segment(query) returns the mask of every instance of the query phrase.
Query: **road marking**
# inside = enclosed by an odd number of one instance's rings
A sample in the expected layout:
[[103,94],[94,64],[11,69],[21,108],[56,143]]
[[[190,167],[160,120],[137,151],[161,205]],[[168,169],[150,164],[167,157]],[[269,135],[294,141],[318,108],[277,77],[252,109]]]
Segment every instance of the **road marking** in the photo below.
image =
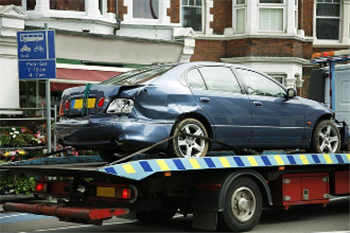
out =
[[350,231],[326,231],[324,232],[313,232],[316,233],[350,233]]
[[[61,227],[57,228],[41,229],[33,231],[34,232],[50,231],[65,230],[70,229],[83,228],[92,227],[96,227],[96,225],[76,225],[78,226]],[[137,220],[131,220],[129,221],[119,222],[103,223],[102,227],[103,226],[114,225],[126,224],[135,222]],[[24,233],[26,232],[21,232]]]
[[26,215],[29,215],[26,213],[24,214],[18,214],[8,215],[0,217],[0,219],[6,218],[15,217]]
[[347,199],[350,197],[334,197],[336,198],[331,198],[330,201],[339,200],[343,199]]

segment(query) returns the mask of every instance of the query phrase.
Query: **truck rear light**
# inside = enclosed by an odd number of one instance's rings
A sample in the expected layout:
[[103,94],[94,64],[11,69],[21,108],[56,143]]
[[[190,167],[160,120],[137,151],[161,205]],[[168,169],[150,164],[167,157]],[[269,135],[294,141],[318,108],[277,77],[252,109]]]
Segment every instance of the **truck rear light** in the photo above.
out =
[[59,116],[64,116],[63,102],[63,100],[61,100],[59,110]]
[[110,198],[117,199],[123,201],[127,201],[131,202],[131,203],[135,201],[137,196],[137,192],[136,187],[132,186],[122,185],[112,185],[96,184],[95,191],[93,195],[92,196],[99,199]]
[[48,185],[47,183],[37,182],[35,185],[35,192],[38,193],[46,193],[47,191],[47,185]]
[[116,189],[116,197],[119,199],[130,200],[132,195],[132,190],[129,188],[120,188]]
[[101,107],[105,104],[104,103],[105,99],[106,98],[102,97],[98,100],[98,105],[96,106]]

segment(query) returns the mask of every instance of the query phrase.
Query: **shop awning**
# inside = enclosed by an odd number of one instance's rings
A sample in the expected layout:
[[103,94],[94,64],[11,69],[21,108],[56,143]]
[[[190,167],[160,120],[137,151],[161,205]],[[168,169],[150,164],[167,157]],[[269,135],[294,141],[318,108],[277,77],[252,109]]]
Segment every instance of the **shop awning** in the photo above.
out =
[[57,68],[57,78],[50,81],[51,91],[62,90],[72,87],[86,85],[87,83],[96,84],[109,78],[119,74],[123,72],[111,71],[91,70],[77,69]]

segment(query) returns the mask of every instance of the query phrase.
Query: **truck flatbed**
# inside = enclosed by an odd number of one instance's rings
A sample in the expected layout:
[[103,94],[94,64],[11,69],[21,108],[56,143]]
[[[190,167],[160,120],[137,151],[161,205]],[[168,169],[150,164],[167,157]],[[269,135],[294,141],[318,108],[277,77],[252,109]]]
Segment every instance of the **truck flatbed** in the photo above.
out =
[[113,165],[101,161],[98,156],[55,158],[49,158],[22,162],[14,164],[10,164],[2,167],[15,171],[37,175],[70,177],[74,176],[96,178],[112,178],[121,177],[133,180],[141,180],[153,174],[161,172],[170,172],[194,170],[210,170],[217,169],[240,168],[238,169],[247,168],[275,167],[284,166],[302,166],[339,165],[350,164],[350,154],[302,154],[268,155],[248,155],[240,156],[234,155],[230,156],[224,153],[224,156],[207,157],[197,158],[171,158],[157,159],[139,160]]

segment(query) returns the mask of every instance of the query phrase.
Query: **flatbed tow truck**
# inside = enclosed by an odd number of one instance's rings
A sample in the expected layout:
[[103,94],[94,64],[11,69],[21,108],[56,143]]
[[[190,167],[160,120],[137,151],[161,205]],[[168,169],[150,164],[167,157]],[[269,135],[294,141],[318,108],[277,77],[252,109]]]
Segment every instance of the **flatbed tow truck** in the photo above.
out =
[[350,154],[345,153],[333,154],[308,154],[304,153],[292,154],[285,153],[281,154],[237,155],[232,152],[211,152],[204,157],[196,158],[158,158],[133,160],[121,163],[104,163],[98,156],[45,158],[4,165],[0,167],[14,172],[34,175],[42,177],[50,177],[50,179],[37,179],[35,186],[35,195],[57,197],[57,203],[48,202],[40,203],[4,203],[3,208],[6,211],[22,212],[43,215],[55,216],[61,220],[66,221],[100,225],[106,220],[115,216],[143,221],[160,222],[170,220],[177,212],[184,215],[193,214],[192,227],[205,230],[244,231],[249,231],[257,225],[261,215],[263,206],[270,207],[282,207],[286,210],[295,205],[321,204],[325,207],[330,200],[330,196],[348,196],[350,192]]
[[[178,158],[137,160],[119,164],[110,165],[105,162],[97,162],[99,157],[79,157],[49,158],[23,162],[5,167],[15,172],[51,177],[51,179],[36,180],[35,195],[51,196],[58,198],[56,203],[4,203],[3,207],[5,211],[23,212],[44,215],[55,216],[64,221],[101,225],[103,221],[114,216],[132,219],[136,218],[142,221],[162,222],[171,219],[178,211],[184,215],[193,214],[192,227],[205,230],[248,231],[254,228],[260,218],[263,206],[282,207],[287,210],[290,206],[305,204],[321,204],[325,207],[330,200],[330,195],[337,196],[349,195],[350,185],[350,154],[292,154],[270,155],[248,155],[240,156],[217,152],[202,158]],[[91,163],[84,163],[86,159],[90,159]],[[53,176],[59,179],[53,180]]]

